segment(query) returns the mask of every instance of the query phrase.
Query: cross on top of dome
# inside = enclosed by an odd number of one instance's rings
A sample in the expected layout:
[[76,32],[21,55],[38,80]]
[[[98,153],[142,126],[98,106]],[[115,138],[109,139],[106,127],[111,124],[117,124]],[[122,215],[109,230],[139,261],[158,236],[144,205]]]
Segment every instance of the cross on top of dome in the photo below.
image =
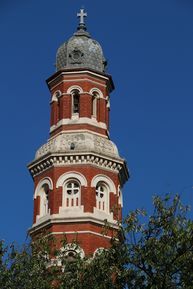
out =
[[86,16],[87,18],[87,13],[85,12],[83,8],[82,8],[78,14],[77,12],[77,17],[80,18],[79,27],[78,25],[78,30],[82,30],[86,31],[85,18]]
[[80,9],[80,13],[77,13],[77,17],[81,18],[80,19],[80,24],[85,24],[84,19],[84,17],[87,17],[87,13],[83,11],[85,10],[84,9]]

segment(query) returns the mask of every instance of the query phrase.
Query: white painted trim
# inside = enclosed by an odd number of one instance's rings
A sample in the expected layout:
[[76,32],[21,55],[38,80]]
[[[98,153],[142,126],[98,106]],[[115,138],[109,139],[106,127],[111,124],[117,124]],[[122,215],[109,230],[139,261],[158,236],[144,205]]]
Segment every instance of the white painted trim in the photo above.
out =
[[[55,102],[53,101],[58,102],[58,98],[62,95],[62,92],[59,90],[57,90],[57,92],[56,90],[52,96],[51,102]],[[58,97],[57,95],[58,93]]]
[[[79,129],[75,130],[71,130],[65,131],[65,132],[66,133],[77,133],[75,132],[79,133],[81,132],[84,133],[91,133],[91,131],[89,130],[82,129]],[[105,138],[109,139],[108,136],[107,136],[103,134],[102,134],[92,131],[92,134],[99,136],[101,136]],[[51,140],[55,138],[59,135],[63,134],[64,132],[64,131],[60,132],[49,138],[49,140]]]
[[38,194],[40,190],[43,185],[47,184],[50,190],[53,190],[53,183],[51,178],[50,177],[46,177],[42,179],[41,179],[36,187],[34,195],[34,200],[38,195],[40,194]]
[[122,208],[123,206],[123,197],[121,189],[121,187],[119,184],[118,188],[117,192],[118,190],[118,197],[119,195],[118,202],[121,206]]
[[78,85],[74,85],[70,87],[69,87],[67,91],[67,94],[71,94],[73,90],[77,90],[80,92],[78,93],[83,93],[83,89],[79,86]]
[[106,249],[104,247],[100,247],[96,249],[93,254],[93,257],[95,257],[98,252],[99,256],[102,252],[103,251]]
[[99,82],[93,81],[87,78],[82,79],[83,78],[79,79],[75,79],[63,80],[58,83],[49,90],[52,91],[58,86],[63,83],[68,83],[76,81],[79,82],[85,82],[85,81],[89,82],[93,84],[101,85],[101,86],[106,88],[107,87],[106,85]]
[[91,165],[95,167],[99,167],[105,170],[107,170],[112,172],[119,173],[121,169],[122,170],[126,181],[128,177],[128,173],[126,165],[124,159],[118,158],[113,158],[105,156],[105,157],[98,154],[92,153],[78,153],[71,155],[73,154],[67,154],[64,156],[56,153],[51,155],[40,160],[36,161],[33,162],[28,165],[28,169],[29,169],[31,174],[33,177],[48,169],[53,166],[57,167],[58,166],[65,166],[70,164],[83,165],[87,165],[87,164]]
[[69,118],[60,120],[57,124],[50,127],[50,132],[52,132],[56,129],[62,125],[81,124],[87,124],[104,129],[107,129],[107,127],[106,123],[100,122],[97,121],[96,118],[79,117],[76,118]]
[[65,182],[69,180],[70,179],[76,179],[80,182],[81,186],[87,186],[87,181],[84,175],[83,175],[78,172],[71,171],[69,172],[68,172],[64,174],[59,177],[56,184],[56,188],[60,187],[65,185]]
[[[61,204],[63,205],[59,207],[59,215],[67,217],[67,216],[71,217],[73,215],[74,217],[78,217],[83,215],[84,213],[84,207],[82,205],[78,206],[70,207],[65,207],[63,203]],[[64,202],[64,195],[62,201],[63,202]],[[62,193],[65,194],[65,192]]]
[[66,215],[52,214],[54,215],[45,216],[45,218],[42,218],[36,221],[36,224],[35,222],[30,230],[31,231],[35,231],[41,229],[46,226],[52,224],[58,223],[62,224],[69,223],[79,223],[84,222],[82,223],[89,222],[99,225],[104,226],[104,220],[106,219],[109,224],[111,228],[118,228],[117,221],[111,218],[110,217],[109,219],[107,214],[105,219],[97,219],[95,215],[92,213],[85,213],[78,217],[72,217],[72,213],[71,216],[64,216]]
[[112,237],[98,233],[93,231],[87,230],[88,231],[84,230],[86,231],[76,231],[60,232],[51,232],[50,235],[62,235],[66,234],[64,235],[73,234],[91,234],[102,237],[109,239],[112,239]]
[[93,88],[89,91],[89,94],[93,95],[94,92],[97,92],[98,96],[97,98],[104,98],[104,96],[101,90],[95,87]]
[[108,80],[109,78],[100,74],[95,73],[88,70],[84,70],[86,71],[76,71],[66,72],[62,72],[62,75],[77,74],[81,74],[88,73],[92,75],[100,77],[100,78]]
[[71,243],[69,243],[64,246],[66,247],[63,247],[60,249],[61,253],[65,253],[65,252],[67,253],[69,251],[73,251],[77,252],[82,259],[85,257],[85,253],[83,249],[79,246],[77,244]]
[[64,75],[70,75],[74,74],[73,75],[75,74],[80,75],[78,74],[83,74],[87,73],[91,75],[96,76],[102,79],[109,80],[109,77],[104,76],[100,74],[95,73],[87,70],[83,71],[76,71],[66,72],[62,72],[60,75],[58,75],[53,79],[48,82],[48,84],[52,83],[54,81],[59,77],[60,77],[61,74]]
[[99,182],[103,182],[104,183],[108,186],[109,190],[109,192],[114,192],[112,193],[116,194],[116,188],[114,182],[108,177],[101,174],[98,175],[97,175],[92,179],[91,183],[91,187],[96,187],[96,186]]

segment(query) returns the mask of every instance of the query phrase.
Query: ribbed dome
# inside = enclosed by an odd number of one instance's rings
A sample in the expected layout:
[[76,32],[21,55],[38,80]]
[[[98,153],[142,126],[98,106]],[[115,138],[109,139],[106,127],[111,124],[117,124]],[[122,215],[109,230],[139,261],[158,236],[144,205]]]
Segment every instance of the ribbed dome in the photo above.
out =
[[102,49],[100,45],[96,40],[92,39],[88,32],[86,32],[86,26],[79,26],[77,32],[66,42],[61,45],[58,50],[56,56],[56,67],[57,71],[64,68],[90,68],[100,72],[105,72],[106,61],[103,55]]

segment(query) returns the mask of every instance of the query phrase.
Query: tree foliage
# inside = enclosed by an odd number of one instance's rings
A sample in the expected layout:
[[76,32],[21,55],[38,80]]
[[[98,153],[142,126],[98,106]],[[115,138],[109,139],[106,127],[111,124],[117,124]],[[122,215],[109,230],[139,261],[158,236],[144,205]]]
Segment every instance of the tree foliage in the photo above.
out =
[[[50,258],[53,253],[49,251],[55,241],[45,238],[41,238],[29,245],[25,245],[22,249],[19,249],[13,244],[7,248],[1,240],[0,245],[0,289],[49,289],[53,288],[64,289],[106,289],[110,288],[115,289],[121,289],[125,288],[132,289],[168,289],[176,288],[193,289],[193,222],[187,216],[187,212],[188,208],[182,205],[178,195],[172,199],[168,196],[163,198],[157,197],[153,198],[154,208],[154,213],[148,217],[145,211],[141,210],[137,210],[128,214],[119,230],[118,237],[112,240],[112,245],[110,249],[101,251],[98,255],[93,258],[82,258],[77,254],[75,258],[66,258],[66,255],[60,251],[54,251],[54,258]],[[65,237],[62,246],[66,245]]]

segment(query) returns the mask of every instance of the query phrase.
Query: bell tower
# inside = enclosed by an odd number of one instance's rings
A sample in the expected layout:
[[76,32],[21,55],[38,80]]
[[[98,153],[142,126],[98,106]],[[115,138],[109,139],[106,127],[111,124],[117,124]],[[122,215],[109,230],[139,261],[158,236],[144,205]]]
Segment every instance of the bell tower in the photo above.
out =
[[[46,81],[51,95],[50,104],[51,108],[50,129],[50,136],[47,142],[36,151],[35,159],[27,166],[34,181],[34,218],[30,233],[32,239],[44,230],[52,235],[59,241],[65,236],[70,244],[76,237],[82,254],[89,256],[95,254],[99,248],[109,248],[111,238],[116,233],[117,221],[121,220],[122,202],[122,188],[129,176],[125,160],[120,157],[116,145],[110,140],[109,131],[110,94],[114,88],[111,76],[105,72],[106,63],[101,46],[96,40],[92,39],[86,28],[85,21],[86,14],[82,8],[77,15],[80,19],[77,30],[70,39],[60,46],[56,55],[56,72]],[[109,230],[103,234],[104,219],[108,222]]]

